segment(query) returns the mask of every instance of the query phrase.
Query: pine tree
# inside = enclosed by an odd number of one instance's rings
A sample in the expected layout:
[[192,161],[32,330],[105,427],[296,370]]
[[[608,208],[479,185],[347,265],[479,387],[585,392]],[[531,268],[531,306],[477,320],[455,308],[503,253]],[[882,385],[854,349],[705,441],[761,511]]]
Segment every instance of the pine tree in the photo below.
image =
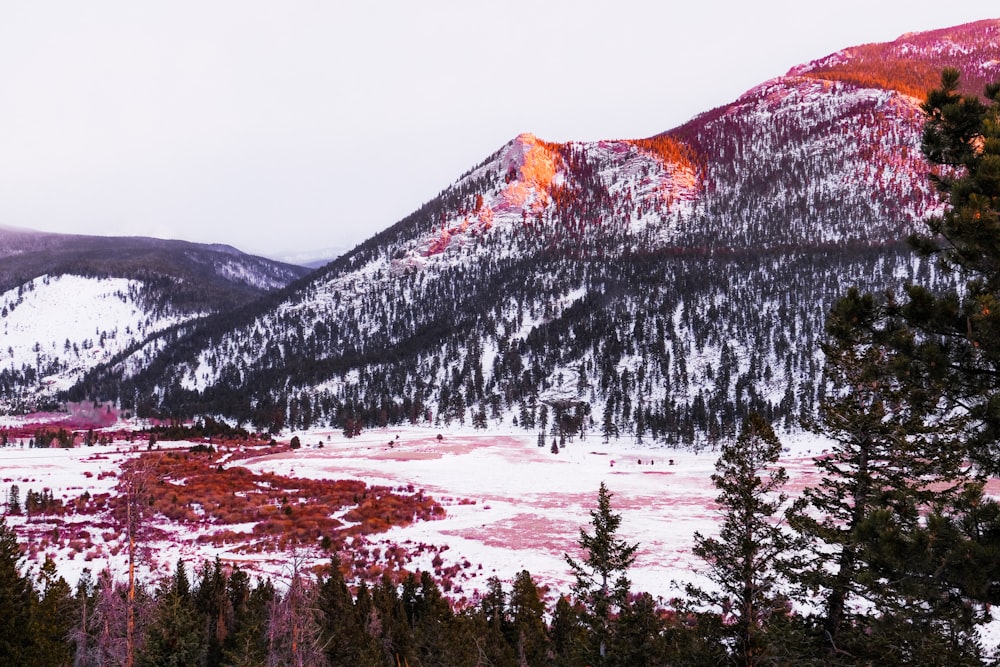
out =
[[[616,622],[616,631],[611,649],[608,653],[608,664],[623,667],[651,667],[674,663],[667,658],[667,643],[664,636],[664,622],[650,593],[641,593],[622,610]],[[682,655],[676,662],[683,660],[686,664],[692,664],[691,655]]]
[[333,667],[355,667],[370,640],[362,626],[363,619],[358,618],[350,591],[345,580],[338,557],[334,555],[330,567],[330,575],[320,583],[317,602],[321,616],[322,644],[329,664]]
[[781,452],[781,444],[770,425],[755,412],[745,420],[738,438],[724,443],[712,480],[720,494],[716,500],[722,520],[718,538],[707,538],[695,532],[693,553],[708,563],[707,577],[717,586],[711,591],[692,586],[687,587],[689,596],[722,611],[726,622],[725,629],[734,641],[735,663],[744,666],[770,664],[774,658],[767,632],[771,617],[787,612],[787,598],[780,592],[783,566],[793,555],[797,540],[777,521],[786,496],[780,492],[789,477],[783,467],[775,467]]
[[207,644],[204,625],[200,622],[187,573],[183,561],[178,560],[174,575],[162,583],[158,592],[154,616],[146,631],[146,638],[143,649],[138,655],[138,663],[144,667],[178,667],[201,664],[207,654]]
[[223,647],[228,637],[233,630],[234,620],[234,611],[227,589],[226,575],[223,571],[221,562],[217,556],[214,562],[204,561],[200,572],[199,581],[194,597],[194,603],[206,642],[206,653],[205,664],[212,666],[221,664]]
[[581,562],[566,554],[565,558],[575,579],[572,589],[574,595],[584,606],[585,612],[584,619],[592,631],[591,659],[599,663],[605,662],[607,648],[612,628],[612,619],[627,603],[630,585],[627,572],[634,562],[638,544],[630,544],[618,537],[622,516],[612,511],[611,502],[612,495],[602,481],[599,489],[597,509],[590,512],[593,535],[581,529],[578,544],[584,556]]
[[0,516],[0,664],[11,665],[27,664],[31,648],[31,636],[28,630],[30,626],[31,610],[36,598],[36,593],[30,578],[22,573],[22,557],[15,531],[6,525],[6,521]]
[[[902,298],[879,299],[852,289],[835,307],[828,321],[827,369],[835,388],[823,402],[818,429],[838,442],[830,456],[818,462],[824,476],[819,488],[807,490],[803,503],[812,508],[795,519],[803,534],[822,543],[815,567],[803,571],[802,586],[825,592],[825,628],[831,649],[842,650],[847,629],[863,627],[867,632],[854,634],[856,656],[875,643],[917,662],[928,656],[956,663],[975,653],[971,627],[983,617],[983,605],[996,604],[1000,569],[991,558],[1000,537],[999,512],[993,501],[982,497],[979,475],[1000,470],[1000,224],[1000,85],[987,86],[985,98],[959,94],[959,72],[944,70],[941,88],[928,94],[922,149],[935,168],[932,179],[946,204],[943,215],[929,221],[929,234],[910,239],[920,254],[938,257],[942,269],[965,281],[961,288],[935,294],[926,286],[909,285]],[[971,470],[963,466],[964,457],[977,463]]]
[[587,642],[588,636],[587,629],[581,617],[581,612],[570,603],[564,595],[557,600],[550,627],[550,634],[552,645],[552,653],[555,658],[554,664],[573,666],[590,664],[585,655],[588,651]]
[[413,635],[409,619],[396,586],[386,575],[372,588],[370,597],[364,590],[367,600],[363,599],[362,593],[359,589],[357,604],[360,612],[364,613],[366,620],[366,630],[377,642],[381,649],[382,657],[385,662],[392,664],[407,662],[414,657],[413,648]]
[[91,663],[89,657],[92,651],[92,644],[90,632],[91,618],[96,600],[96,590],[89,569],[85,568],[82,572],[76,588],[74,619],[74,624],[69,633],[69,638],[74,648],[74,656],[73,663],[74,667],[88,667]]
[[58,576],[55,563],[47,557],[38,575],[39,585],[39,600],[31,611],[31,623],[27,631],[33,642],[27,659],[22,665],[29,666],[47,667],[53,665],[69,665],[72,653],[69,641],[73,617],[73,603],[70,587],[62,577]]
[[[453,664],[449,656],[453,654],[453,644],[461,642],[462,624],[456,617],[430,573],[424,571],[416,575],[408,575],[402,585],[400,601],[408,623],[412,640],[413,656],[410,660],[410,664]],[[479,647],[488,653],[494,653],[496,642],[484,641]],[[491,662],[495,661],[495,653]]]
[[[843,651],[845,641],[861,641],[858,652],[876,641],[863,633],[844,638],[846,630],[868,627],[882,619],[897,619],[913,628],[899,651],[913,650],[928,632],[927,621],[950,618],[963,604],[961,598],[945,594],[950,586],[943,578],[930,579],[906,576],[916,554],[909,546],[924,534],[922,516],[945,507],[970,483],[959,438],[962,422],[934,382],[911,383],[921,378],[921,370],[891,351],[888,335],[907,336],[905,330],[885,328],[876,337],[871,326],[883,315],[874,297],[852,290],[836,304],[828,319],[825,370],[832,388],[820,408],[820,420],[812,428],[835,441],[830,453],[815,460],[821,474],[820,485],[805,490],[789,517],[804,539],[815,542],[814,557],[795,576],[803,590],[821,591],[824,608],[824,629],[831,652]],[[946,628],[945,633],[969,633],[969,625]]]
[[8,506],[7,510],[10,515],[21,515],[22,509],[20,499],[20,490],[18,484],[12,484],[9,491],[8,502]]
[[224,664],[236,667],[256,667],[265,663],[267,654],[267,617],[275,596],[275,589],[269,580],[258,581],[256,586],[250,589],[248,576],[242,570],[234,570],[229,579],[229,595],[234,611],[234,629],[227,639],[223,650]]
[[937,295],[919,284],[908,288],[905,300],[899,304],[889,303],[888,315],[900,318],[913,336],[913,342],[898,351],[911,357],[939,382],[957,405],[963,406],[977,428],[969,443],[971,456],[987,471],[1000,471],[1000,303],[1000,83],[986,88],[985,101],[976,96],[959,94],[959,71],[947,68],[942,74],[942,88],[930,92],[922,108],[928,117],[924,127],[922,151],[937,168],[931,178],[947,205],[942,216],[929,220],[929,234],[910,239],[919,253],[939,258],[943,270],[954,272],[965,282],[962,288]]
[[508,641],[515,651],[519,666],[535,667],[548,664],[547,658],[551,644],[545,622],[545,608],[533,579],[527,570],[522,570],[515,577],[508,604],[509,626],[507,630]]

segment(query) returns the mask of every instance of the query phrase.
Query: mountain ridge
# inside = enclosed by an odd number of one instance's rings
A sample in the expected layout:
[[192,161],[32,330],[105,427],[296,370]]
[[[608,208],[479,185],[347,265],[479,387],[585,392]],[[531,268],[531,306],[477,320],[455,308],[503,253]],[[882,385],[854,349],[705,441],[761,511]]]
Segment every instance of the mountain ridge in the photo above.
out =
[[[941,207],[925,176],[930,167],[921,155],[919,102],[892,87],[842,80],[844,59],[838,56],[836,73],[819,65],[762,83],[733,102],[647,140],[551,143],[526,134],[514,138],[418,210],[319,270],[264,308],[249,308],[222,326],[189,333],[157,353],[156,371],[131,372],[125,362],[99,367],[66,396],[120,399],[129,392],[149,396],[148,413],[181,417],[200,412],[227,416],[271,430],[322,424],[458,421],[532,429],[563,441],[595,432],[677,445],[728,435],[750,410],[791,428],[823,399],[821,341],[825,311],[849,284],[883,292],[915,278],[941,281],[931,264],[912,258],[901,241]],[[993,36],[999,20],[905,38],[921,47],[906,56],[936,66],[944,39],[969,39],[966,59],[1000,80],[1000,45]]]
[[19,411],[49,406],[56,391],[68,388],[84,372],[139,343],[152,340],[187,323],[246,304],[307,274],[307,269],[244,254],[232,246],[140,237],[109,237],[57,234],[4,226],[0,230],[0,318],[5,353],[0,363],[1,409]]

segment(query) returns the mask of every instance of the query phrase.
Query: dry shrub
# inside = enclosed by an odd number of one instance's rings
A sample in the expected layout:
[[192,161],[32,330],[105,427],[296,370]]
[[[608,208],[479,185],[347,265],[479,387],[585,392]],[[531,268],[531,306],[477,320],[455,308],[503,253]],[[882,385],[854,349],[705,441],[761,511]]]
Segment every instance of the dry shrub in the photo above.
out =
[[[329,536],[331,547],[339,547],[347,534],[358,535],[384,532],[390,528],[443,514],[443,508],[421,490],[414,495],[412,485],[394,490],[388,487],[369,487],[357,480],[312,480],[283,477],[272,473],[258,473],[230,465],[233,459],[258,453],[247,448],[237,456],[235,452],[224,468],[218,461],[220,454],[191,454],[187,452],[147,452],[125,465],[140,465],[155,482],[150,488],[153,511],[177,523],[225,525],[255,523],[252,535],[281,537],[270,541],[271,546],[285,547],[295,543],[313,543],[323,535]],[[332,517],[346,509],[345,520],[358,524],[345,531],[343,522]],[[236,541],[247,538],[247,534],[227,533],[223,539]],[[121,494],[110,503],[114,509],[122,510],[124,499]],[[200,515],[190,508],[198,505],[205,514]]]

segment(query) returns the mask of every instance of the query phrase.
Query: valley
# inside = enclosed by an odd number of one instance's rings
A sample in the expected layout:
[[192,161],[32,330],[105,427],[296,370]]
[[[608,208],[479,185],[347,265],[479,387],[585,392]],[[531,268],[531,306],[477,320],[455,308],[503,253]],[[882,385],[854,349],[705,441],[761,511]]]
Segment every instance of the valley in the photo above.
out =
[[[192,565],[215,558],[278,581],[288,576],[288,553],[296,553],[305,568],[324,566],[334,552],[351,569],[353,580],[375,583],[384,572],[397,577],[404,571],[429,571],[439,578],[445,592],[459,604],[468,604],[483,593],[489,576],[509,582],[524,568],[553,591],[566,590],[570,580],[563,554],[576,554],[579,529],[586,527],[601,481],[614,493],[614,507],[625,515],[622,536],[641,545],[631,577],[635,587],[665,601],[679,594],[675,584],[696,580],[700,562],[690,553],[694,531],[713,535],[718,525],[711,479],[718,451],[643,447],[621,442],[605,444],[596,436],[567,445],[556,454],[529,433],[486,434],[470,429],[447,429],[412,428],[371,430],[351,439],[325,429],[296,433],[302,448],[291,450],[286,439],[273,448],[266,441],[215,443],[216,454],[188,454],[204,441],[159,441],[150,452],[144,440],[118,436],[109,444],[62,449],[0,448],[1,488],[5,501],[16,484],[23,502],[29,491],[50,493],[58,509],[6,517],[28,539],[30,559],[39,568],[47,556],[53,559],[69,582],[78,579],[83,568],[107,567],[119,578],[127,569],[121,519],[113,499],[130,465],[151,456],[190,456],[214,478],[224,471],[265,476],[270,493],[248,495],[245,484],[222,480],[221,493],[247,497],[253,506],[241,514],[211,511],[211,493],[196,485],[195,467],[185,473],[165,469],[155,477],[180,485],[166,495],[181,495],[180,503],[157,504],[150,525],[156,530],[144,541],[141,574],[149,582],[170,574],[179,558]],[[348,483],[411,500],[409,511],[382,524],[367,525],[357,517],[357,504],[332,505],[326,495],[338,483]],[[821,453],[822,441],[809,436],[791,437],[781,464],[792,472],[791,487],[799,489],[816,481],[810,458]],[[280,510],[291,502],[292,513],[319,508],[319,514],[307,521],[310,533],[298,536],[295,522],[276,532],[267,509]],[[97,507],[78,501],[84,492],[105,502]],[[391,515],[376,505],[368,510],[383,520]],[[317,516],[340,518],[330,525],[318,526]],[[121,423],[107,431],[120,434]]]
[[[740,656],[748,664],[802,664],[988,664],[998,656],[1000,585],[1000,101],[1000,70],[1000,20],[989,20],[838,51],[755,86],[739,98],[650,138],[556,142],[520,133],[404,218],[313,271],[245,254],[232,247],[150,239],[64,236],[0,227],[0,595],[13,590],[33,629],[30,641],[122,663],[171,659],[179,638],[190,638],[190,664],[401,664],[595,665],[718,664]],[[55,606],[73,607],[76,632],[34,629],[58,617]]]

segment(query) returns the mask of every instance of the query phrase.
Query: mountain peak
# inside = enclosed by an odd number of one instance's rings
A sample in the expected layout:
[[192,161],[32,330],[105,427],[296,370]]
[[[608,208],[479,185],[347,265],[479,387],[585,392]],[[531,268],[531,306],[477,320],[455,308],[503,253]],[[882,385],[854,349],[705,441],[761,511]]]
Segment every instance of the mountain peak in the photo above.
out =
[[1000,61],[995,57],[1000,50],[1000,19],[987,19],[953,27],[923,32],[907,33],[890,42],[866,44],[843,49],[822,58],[791,68],[786,76],[804,76],[821,79],[840,81],[860,86],[893,90],[921,100],[925,97],[928,91],[940,83],[940,71],[946,67],[958,68],[963,74],[963,87],[966,92],[980,94],[986,85],[1000,78]]
[[501,163],[507,182],[507,187],[502,194],[497,207],[501,210],[523,209],[528,208],[539,209],[549,204],[548,194],[556,177],[559,162],[558,145],[545,142],[528,133],[522,133],[515,138],[502,156]]
[[599,429],[607,439],[623,435],[670,444],[726,437],[749,409],[792,428],[801,416],[813,414],[823,383],[818,345],[832,301],[848,283],[870,290],[895,289],[918,271],[929,271],[900,243],[942,206],[926,177],[930,167],[919,150],[923,117],[919,101],[947,65],[961,67],[970,90],[987,77],[998,78],[1000,20],[903,37],[893,43],[847,48],[792,70],[675,130],[646,139],[551,143],[527,132],[511,139],[434,199],[314,275],[232,317],[206,319],[176,341],[159,339],[134,357],[113,360],[93,373],[68,398],[150,397],[145,405],[175,415],[201,410],[280,430],[361,419],[365,424],[466,422],[538,430],[544,443],[551,428],[570,437]]

